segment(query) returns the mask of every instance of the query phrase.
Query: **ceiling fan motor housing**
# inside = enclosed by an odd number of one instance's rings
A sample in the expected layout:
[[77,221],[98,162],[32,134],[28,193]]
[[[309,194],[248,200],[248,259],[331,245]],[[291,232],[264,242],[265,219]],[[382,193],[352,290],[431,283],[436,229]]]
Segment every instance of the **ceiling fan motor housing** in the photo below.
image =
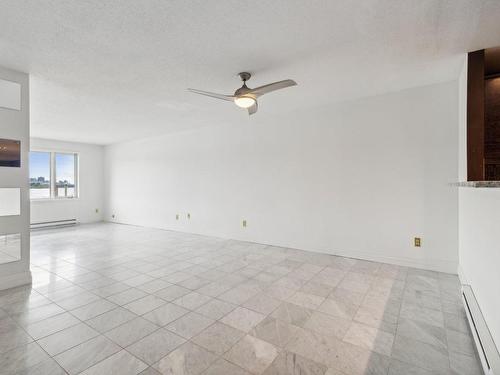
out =
[[241,72],[238,74],[243,82],[244,82],[250,79],[251,78],[251,74],[247,72]]

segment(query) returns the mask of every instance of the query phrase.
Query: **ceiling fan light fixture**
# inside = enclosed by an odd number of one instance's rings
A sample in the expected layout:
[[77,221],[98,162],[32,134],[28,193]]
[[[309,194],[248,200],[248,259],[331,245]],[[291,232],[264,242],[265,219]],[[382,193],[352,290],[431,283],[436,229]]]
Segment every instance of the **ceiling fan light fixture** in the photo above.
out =
[[234,101],[236,105],[242,108],[249,108],[255,104],[257,102],[256,101],[253,97],[249,96],[237,96],[239,97],[235,97]]

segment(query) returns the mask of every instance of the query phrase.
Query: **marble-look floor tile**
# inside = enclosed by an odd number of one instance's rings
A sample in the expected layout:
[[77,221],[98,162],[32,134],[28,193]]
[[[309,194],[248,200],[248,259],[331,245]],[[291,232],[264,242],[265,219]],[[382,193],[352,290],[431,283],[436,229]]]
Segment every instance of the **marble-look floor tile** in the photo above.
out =
[[367,374],[380,375],[386,375],[388,371],[390,361],[389,357],[380,354],[376,352],[370,351],[349,343],[342,342],[337,349],[337,357],[328,359],[328,366],[338,370],[342,373],[353,375],[363,375]]
[[[56,355],[56,359],[65,365],[69,373],[141,373],[145,375],[171,374],[240,375],[280,374],[305,375],[474,375],[480,371],[478,359],[474,354],[469,327],[461,301],[458,276],[298,250],[132,226],[100,223],[62,230],[40,231],[32,234],[31,253],[33,285],[0,292],[0,350],[11,356],[13,365],[0,363],[0,371],[27,375],[64,374],[64,370],[34,342],[27,344],[28,337],[23,329],[41,342],[58,333],[61,345],[72,345],[79,341],[78,334],[65,338],[62,332],[84,323],[101,334]],[[232,352],[240,364],[222,357]],[[393,335],[398,338],[388,356]],[[270,363],[268,356],[277,355]]]
[[11,314],[21,313],[28,310],[50,304],[53,301],[37,293],[32,293],[25,299],[15,302],[8,304],[2,305],[2,308],[6,313]]
[[177,334],[187,339],[189,339],[196,335],[209,326],[215,321],[202,315],[193,312],[184,315],[166,326],[165,328],[172,332]]
[[33,341],[33,338],[29,335],[20,327],[15,328],[7,331],[0,334],[0,354],[11,350],[16,348],[20,346],[24,346],[29,343]]
[[196,375],[200,374],[210,366],[214,362],[217,360],[217,356],[209,351],[197,345],[190,342],[187,342],[180,347],[173,351],[156,363],[153,367],[164,375]]
[[118,306],[113,303],[103,299],[101,299],[90,303],[90,304],[85,305],[73,310],[71,310],[71,314],[75,316],[82,321],[87,320],[102,314],[108,311],[112,310]]
[[148,367],[148,368],[141,372],[139,375],[161,375],[161,373],[156,370],[152,367]]
[[401,318],[398,325],[397,330],[398,335],[407,337],[439,347],[446,348],[448,347],[446,335],[446,329],[432,325],[419,321]]
[[348,301],[341,298],[329,298],[331,297],[325,299],[322,303],[317,309],[318,311],[334,316],[345,319],[352,319],[358,310],[358,306]]
[[398,315],[386,311],[382,308],[377,308],[366,306],[361,306],[356,313],[354,317],[355,321],[378,329],[383,330],[392,334],[396,334]]
[[265,315],[256,312],[242,307],[238,307],[220,320],[223,323],[228,325],[241,331],[248,332],[265,318]]
[[278,285],[271,285],[271,286],[265,289],[264,292],[268,295],[281,301],[284,301],[291,296],[296,293],[296,290],[285,287]]
[[227,351],[243,337],[246,333],[219,322],[216,322],[200,333],[192,338],[191,341],[208,350],[218,355],[222,355]]
[[230,303],[238,305],[242,304],[260,292],[254,288],[250,288],[246,286],[240,286],[235,287],[220,295],[217,298]]
[[400,361],[395,359],[391,359],[389,367],[389,371],[388,375],[438,375],[437,373],[433,373],[429,371]]
[[312,315],[312,310],[307,309],[291,303],[284,302],[270,315],[275,318],[297,326],[303,326]]
[[46,305],[28,310],[21,313],[12,314],[11,316],[16,322],[24,327],[48,318],[65,312],[65,310],[59,306],[55,304],[51,303],[51,304]]
[[67,298],[57,302],[59,306],[67,310],[72,310],[98,300],[101,298],[90,292],[85,292],[72,297]]
[[311,316],[306,322],[303,327],[322,334],[334,336],[341,339],[344,337],[352,323],[352,321],[347,319],[341,318],[315,311]]
[[62,330],[51,335],[38,340],[38,344],[48,353],[52,356],[54,356],[79,344],[99,335],[99,333],[90,327],[83,323],[73,326]]
[[7,375],[20,373],[40,363],[49,359],[47,354],[35,341],[24,346],[22,346],[4,353],[0,354],[0,365],[1,373]]
[[311,294],[306,293],[298,291],[286,300],[289,302],[309,309],[317,309],[323,302],[326,298]]
[[244,307],[263,314],[269,314],[273,311],[280,305],[281,301],[264,293],[259,293],[242,304],[243,308]]
[[457,315],[448,313],[443,313],[445,324],[445,328],[448,330],[452,330],[468,334],[469,335],[471,334],[469,324],[467,318],[465,314],[461,315]]
[[131,288],[131,287],[125,284],[119,282],[115,282],[115,283],[105,286],[97,288],[91,290],[92,293],[104,298],[111,296],[111,295],[119,293]]
[[141,290],[147,293],[151,294],[166,288],[173,285],[161,279],[156,279],[149,282],[137,286],[137,289]]
[[128,310],[121,307],[119,307],[95,317],[86,321],[86,324],[90,326],[101,333],[104,333],[125,323],[136,318],[137,316]]
[[16,375],[67,375],[66,371],[52,358],[47,358],[49,359],[45,360],[16,373]]
[[331,358],[337,358],[341,341],[333,336],[327,336],[308,330],[299,328],[290,340],[286,346],[286,350],[298,354],[315,362],[323,364],[327,366],[331,363]]
[[184,343],[186,340],[179,336],[164,329],[160,329],[127,347],[127,350],[141,360],[150,365],[155,363],[172,351]]
[[448,346],[449,351],[463,354],[471,356],[475,356],[476,352],[475,345],[472,337],[468,334],[463,333],[456,331],[451,330],[447,330],[446,335]]
[[53,357],[70,375],[78,374],[97,363],[118,352],[122,349],[121,348],[103,336],[98,336],[94,338]]
[[302,286],[300,290],[299,291],[304,293],[311,294],[322,297],[326,298],[333,291],[333,287],[331,287],[328,285],[323,284],[312,281],[309,281],[309,282]]
[[276,319],[272,317],[268,316],[249,332],[251,335],[260,339],[268,342],[278,347],[283,348],[293,336],[297,331],[298,327],[281,320]]
[[168,287],[160,290],[154,293],[157,296],[167,301],[171,302],[187,294],[191,293],[191,290],[177,285],[172,285]]
[[126,351],[125,350],[121,350],[102,361],[94,365],[80,374],[85,375],[101,375],[105,374],[114,375],[137,375],[147,368],[147,365]]
[[160,298],[153,295],[148,295],[148,296],[138,299],[123,306],[125,308],[129,310],[138,315],[142,315],[147,313],[167,303],[166,301]]
[[254,374],[261,374],[274,360],[278,354],[278,351],[276,347],[269,343],[249,335],[247,335],[234,346],[233,346],[231,350],[224,355],[225,359],[241,367]]
[[214,298],[205,304],[201,306],[197,309],[195,311],[202,315],[216,320],[220,319],[235,309],[237,306],[224,301],[219,300]]
[[202,294],[213,297],[217,297],[222,294],[226,292],[232,288],[232,286],[228,284],[216,281],[214,281],[198,289],[197,291]]
[[126,290],[112,295],[106,298],[110,301],[118,305],[122,306],[127,304],[140,298],[147,296],[147,293],[141,290],[135,288],[131,288]]
[[352,344],[378,353],[383,355],[390,356],[391,354],[394,337],[392,334],[382,331],[372,327],[357,323],[353,323],[349,328],[344,337],[344,341]]
[[206,279],[200,277],[194,276],[190,278],[182,281],[183,282],[178,283],[178,285],[192,290],[196,290],[210,283],[211,282]]
[[160,327],[140,317],[138,317],[119,326],[105,333],[106,337],[107,337],[117,344],[124,348],[146,336],[155,331]]
[[264,371],[263,375],[325,375],[328,368],[324,365],[315,362],[291,352],[284,351],[279,354],[268,368]]
[[401,306],[400,317],[417,321],[421,321],[425,323],[439,327],[444,328],[444,317],[442,312],[437,310],[430,309],[423,307],[410,304],[405,303]]
[[454,373],[454,374],[465,375],[482,375],[483,373],[479,360],[476,355],[472,356],[454,352],[449,352],[450,362],[450,366]]
[[393,347],[392,356],[395,359],[432,371],[441,371],[445,374],[450,368],[450,364],[447,350],[401,336],[396,336]]
[[174,300],[173,303],[177,305],[190,310],[194,310],[204,304],[210,301],[212,298],[210,297],[193,291],[193,292],[189,293]]
[[65,312],[26,326],[25,330],[36,340],[52,334],[69,327],[79,324],[81,320],[79,320],[69,313]]
[[240,367],[233,364],[223,359],[219,359],[214,363],[205,371],[204,370],[203,375],[251,375],[250,373]]
[[164,326],[176,320],[190,311],[172,303],[168,303],[147,313],[142,316],[143,318],[148,320],[159,326]]
[[122,280],[123,283],[132,287],[137,287],[137,286],[156,280],[152,277],[144,274],[141,274],[134,277],[125,279],[126,280]]

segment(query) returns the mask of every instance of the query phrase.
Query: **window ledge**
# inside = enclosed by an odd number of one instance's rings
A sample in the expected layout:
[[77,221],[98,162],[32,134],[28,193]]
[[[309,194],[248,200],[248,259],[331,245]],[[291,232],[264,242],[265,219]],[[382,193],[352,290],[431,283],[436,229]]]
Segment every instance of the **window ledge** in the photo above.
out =
[[484,188],[500,188],[500,181],[465,181],[461,182],[455,183],[452,185],[456,186],[461,187]]

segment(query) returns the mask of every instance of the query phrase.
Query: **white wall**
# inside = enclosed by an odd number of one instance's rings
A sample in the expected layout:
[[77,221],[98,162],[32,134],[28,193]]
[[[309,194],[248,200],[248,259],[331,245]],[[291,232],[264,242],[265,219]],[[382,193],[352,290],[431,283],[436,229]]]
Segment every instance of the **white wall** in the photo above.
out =
[[[500,218],[500,189],[482,188],[471,188],[465,187],[459,189],[459,274],[462,283],[471,285],[474,293],[497,347],[500,348],[500,294],[499,290],[500,284],[500,247],[499,240]],[[467,64],[466,57],[464,57],[464,66],[460,76],[459,93],[459,125],[460,129],[459,148],[459,157],[460,181],[467,181],[466,113],[467,91]]]
[[[452,272],[456,272],[458,259],[457,248],[458,228],[457,189],[448,185],[458,179],[457,146],[458,133],[457,120],[457,82],[451,82],[302,111],[292,111],[283,117],[271,117],[263,110],[249,120],[242,112],[242,121],[231,126],[210,127],[109,146],[105,148],[106,204],[106,220],[116,215],[114,221],[238,239]],[[413,236],[421,236],[423,247],[413,247]],[[242,228],[241,219],[248,220],[248,228]],[[176,213],[182,214],[180,221],[175,220]],[[265,108],[265,97],[260,106]]]
[[79,197],[76,199],[61,199],[35,200],[31,201],[31,223],[35,223],[76,218],[79,222],[84,223],[102,221],[103,217],[103,209],[104,205],[103,200],[104,178],[103,156],[104,152],[103,146],[79,143],[57,141],[44,139],[31,138],[31,150],[37,150],[58,151],[77,152],[79,156]]
[[492,335],[498,348],[500,341],[500,274],[499,270],[500,262],[500,246],[499,241],[500,219],[500,189],[476,188],[461,188],[460,193],[459,239],[460,253],[460,275],[463,283],[470,284]]
[[[30,209],[29,202],[28,169],[29,135],[29,75],[0,67],[0,79],[20,83],[21,90],[20,110],[0,108],[0,138],[21,140],[21,168],[7,167],[0,167],[0,187],[7,188],[21,188],[21,214],[16,216],[6,216],[0,217],[0,234],[8,234],[21,233],[21,260],[9,263],[0,264],[0,290],[9,288],[31,282],[31,274],[29,268],[29,251],[30,247],[29,226]],[[15,95],[16,98],[2,97],[2,102],[15,103],[14,108],[18,107],[19,99],[16,90],[4,93],[4,95]]]

